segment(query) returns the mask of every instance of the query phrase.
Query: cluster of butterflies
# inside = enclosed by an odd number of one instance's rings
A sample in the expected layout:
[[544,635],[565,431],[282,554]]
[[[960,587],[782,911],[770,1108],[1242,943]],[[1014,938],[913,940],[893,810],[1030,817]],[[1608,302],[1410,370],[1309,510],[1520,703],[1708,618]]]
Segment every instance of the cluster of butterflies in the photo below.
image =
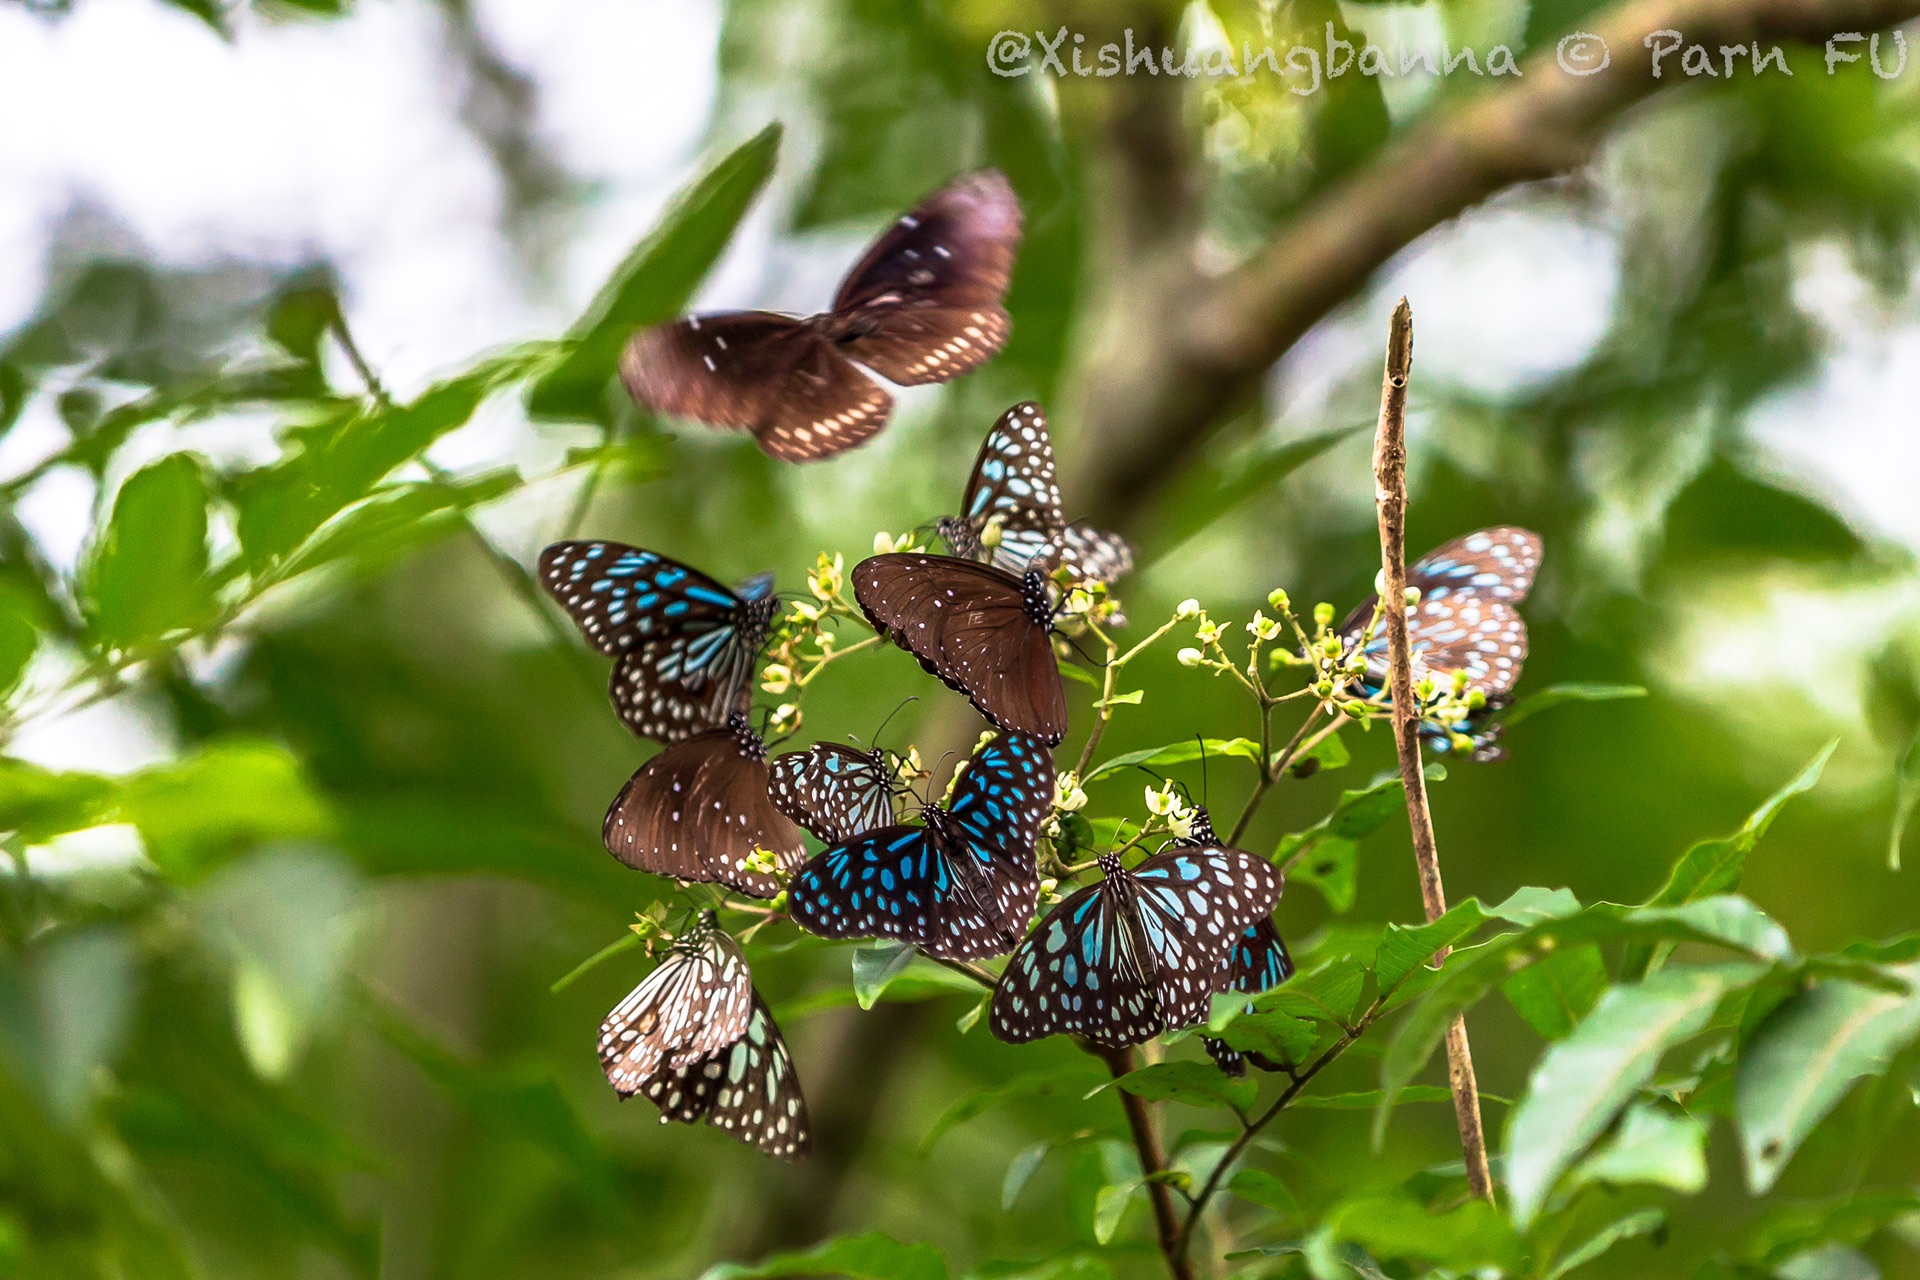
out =
[[[1201,812],[1192,833],[1130,869],[1106,855],[1100,881],[1072,892],[1029,932],[1038,901],[1037,848],[1056,784],[1051,754],[1069,727],[1053,636],[1064,584],[1116,581],[1132,568],[1133,551],[1121,537],[1064,520],[1046,419],[1037,405],[1018,404],[1001,416],[982,445],[957,513],[936,526],[951,554],[877,554],[852,570],[855,599],[874,628],[967,698],[999,731],[966,762],[945,803],[921,804],[916,825],[897,821],[893,770],[883,752],[826,742],[771,758],[751,719],[754,676],[778,607],[770,574],[731,588],[658,553],[608,541],[557,543],[540,554],[539,579],[595,648],[613,659],[610,698],[629,728],[664,745],[621,789],[602,826],[606,848],[630,868],[770,899],[786,891],[788,916],[821,938],[893,938],[941,959],[969,960],[1011,953],[990,1003],[990,1029],[1009,1043],[1066,1033],[1119,1048],[1204,1020],[1216,991],[1262,992],[1293,972],[1270,915],[1283,884],[1270,862],[1222,845]],[[1002,305],[1021,221],[1006,180],[991,171],[953,182],[894,224],[847,278],[830,312],[802,322],[761,312],[689,317],[635,336],[621,370],[636,398],[663,412],[752,431],[767,453],[795,461],[826,457],[866,440],[886,422],[892,399],[861,367],[897,383],[945,381],[993,356],[1011,327]],[[737,945],[706,912],[601,1026],[601,1065],[621,1097],[645,1094],[666,1121],[707,1122],[774,1157],[799,1158],[810,1145],[806,1109],[792,1060]],[[1538,560],[1538,540],[1514,529],[1469,536],[1414,569],[1413,582],[1444,584],[1445,611],[1409,614],[1434,670],[1457,657],[1493,697],[1510,688],[1526,643],[1516,612]],[[1209,1041],[1221,1067],[1244,1073],[1241,1055]],[[809,858],[802,828],[827,847]],[[1357,611],[1356,645],[1372,611]]]

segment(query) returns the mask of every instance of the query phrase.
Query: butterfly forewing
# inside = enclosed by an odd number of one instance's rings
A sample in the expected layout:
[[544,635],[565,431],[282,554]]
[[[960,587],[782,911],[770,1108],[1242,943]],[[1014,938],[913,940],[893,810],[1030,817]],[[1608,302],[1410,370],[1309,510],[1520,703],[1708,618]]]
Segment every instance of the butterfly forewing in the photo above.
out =
[[603,828],[603,843],[620,861],[636,869],[677,879],[721,883],[753,896],[771,899],[782,887],[776,877],[746,868],[745,860],[756,848],[768,851],[783,871],[798,866],[806,856],[800,831],[771,801],[764,745],[740,716],[724,728],[707,731],[662,750],[634,774],[609,809]]
[[709,919],[677,939],[665,958],[608,1016],[600,1028],[599,1055],[609,1082],[624,1096],[640,1090],[644,1081],[667,1067],[686,1067],[715,1053],[745,1033],[751,1005],[752,983],[747,963],[734,942]]
[[792,1160],[805,1155],[810,1146],[810,1131],[803,1095],[788,1051],[770,1012],[755,992],[749,1017],[738,1037],[714,1053],[685,1066],[665,1067],[641,1082],[640,1090],[660,1109],[662,1122],[695,1123],[701,1119],[770,1156]]
[[991,864],[998,893],[999,920],[1003,930],[1018,938],[1031,921],[1037,895],[1036,844],[1051,807],[1054,784],[1052,756],[1045,744],[1026,734],[1004,733],[978,751],[955,787],[949,812],[965,834],[978,859]]
[[774,410],[793,373],[808,353],[821,347],[824,341],[803,321],[768,312],[744,311],[689,317],[638,331],[625,347],[620,363],[620,374],[634,400],[656,412],[726,428],[757,429]]
[[768,635],[774,606],[771,575],[756,576],[734,592],[699,572],[659,554],[613,542],[561,542],[543,549],[538,566],[543,587],[568,611],[592,646],[617,659],[609,680],[609,693],[624,721],[639,735],[669,743],[722,723],[751,699],[753,665]]
[[875,828],[893,824],[891,773],[879,751],[862,752],[840,744],[821,742],[803,751],[784,754],[771,761],[771,798],[780,811],[828,844],[843,843]]
[[1001,729],[1030,734],[1050,746],[1059,744],[1067,729],[1065,697],[1050,641],[1050,611],[1043,582],[1032,572],[1022,579],[996,568],[955,557],[901,553],[874,556],[858,564],[852,573],[856,598],[871,623],[950,687],[967,695],[977,709]]

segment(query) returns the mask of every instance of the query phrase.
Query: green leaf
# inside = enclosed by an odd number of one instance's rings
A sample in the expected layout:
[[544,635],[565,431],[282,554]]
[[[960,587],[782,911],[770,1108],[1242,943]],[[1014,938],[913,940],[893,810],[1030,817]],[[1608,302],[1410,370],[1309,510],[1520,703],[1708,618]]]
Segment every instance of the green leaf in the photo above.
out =
[[1898,1052],[1920,1035],[1920,964],[1908,964],[1895,972],[1914,988],[1901,996],[1842,982],[1825,982],[1790,998],[1767,1018],[1743,1051],[1737,1077],[1737,1119],[1750,1185],[1756,1195],[1769,1191],[1805,1138],[1860,1078],[1883,1073]]
[[1451,908],[1437,920],[1418,926],[1390,925],[1379,943],[1373,964],[1379,987],[1383,992],[1392,989],[1417,968],[1428,963],[1440,949],[1453,947],[1477,931],[1489,918],[1476,899],[1469,898]]
[[1260,745],[1244,737],[1229,740],[1213,739],[1189,739],[1154,748],[1136,751],[1111,758],[1091,770],[1082,782],[1090,782],[1098,778],[1138,766],[1154,767],[1195,761],[1200,759],[1235,756],[1258,762],[1260,758]]
[[1576,1269],[1596,1260],[1623,1242],[1656,1232],[1665,1225],[1666,1218],[1663,1211],[1653,1208],[1644,1208],[1629,1214],[1606,1226],[1561,1258],[1545,1276],[1543,1280],[1557,1280]]
[[1263,1171],[1243,1168],[1233,1176],[1226,1188],[1230,1193],[1249,1202],[1269,1209],[1285,1217],[1297,1216],[1300,1212],[1300,1207],[1296,1199],[1279,1179]]
[[882,942],[873,947],[856,949],[852,956],[853,986],[860,1009],[870,1010],[888,985],[911,965],[917,953],[911,945],[894,942]]
[[153,463],[128,478],[116,496],[110,519],[84,571],[83,602],[94,638],[105,648],[124,650],[172,632],[197,629],[212,620],[216,609],[212,580],[208,577],[208,482],[200,461],[190,454],[175,454]]
[[1208,1061],[1182,1060],[1152,1064],[1133,1071],[1092,1091],[1097,1093],[1114,1086],[1148,1101],[1174,1101],[1196,1106],[1229,1108],[1244,1112],[1258,1097],[1258,1082],[1250,1077],[1229,1077]]
[[1529,886],[1517,890],[1499,904],[1487,909],[1487,915],[1524,926],[1530,926],[1549,920],[1565,919],[1578,913],[1581,909],[1578,899],[1566,888],[1548,889]]
[[1350,840],[1332,837],[1319,841],[1309,855],[1296,862],[1289,870],[1289,879],[1295,883],[1303,883],[1319,891],[1335,914],[1344,914],[1352,908],[1356,899],[1358,845]]
[[1135,1192],[1144,1184],[1136,1180],[1126,1183],[1102,1187],[1097,1194],[1093,1219],[1093,1230],[1096,1241],[1103,1245],[1110,1243],[1114,1236]]
[[1663,1186],[1685,1194],[1696,1193],[1705,1187],[1708,1174],[1705,1155],[1707,1123],[1692,1115],[1677,1114],[1655,1103],[1638,1101],[1630,1105],[1613,1135],[1569,1174],[1570,1187],[1592,1184]]
[[1666,1051],[1702,1030],[1726,994],[1752,984],[1767,971],[1759,964],[1733,962],[1660,972],[1639,983],[1611,988],[1573,1034],[1551,1046],[1535,1069],[1508,1129],[1506,1172],[1514,1221],[1522,1230],[1533,1221],[1564,1169],[1603,1131],[1651,1077]]
[[1572,702],[1592,702],[1646,697],[1648,691],[1641,686],[1591,683],[1560,683],[1526,697],[1498,718],[1502,724],[1510,726],[1548,709]]
[[1488,1202],[1473,1200],[1450,1212],[1436,1214],[1403,1195],[1366,1196],[1337,1204],[1322,1221],[1336,1239],[1359,1245],[1376,1258],[1420,1258],[1446,1268],[1465,1271],[1489,1266],[1511,1273],[1518,1269],[1522,1254],[1520,1244],[1504,1214]]
[[1060,673],[1065,677],[1098,690],[1103,688],[1102,682],[1072,662],[1063,661],[1057,664]]
[[1920,1212],[1920,1189],[1903,1187],[1865,1190],[1825,1199],[1778,1205],[1769,1212],[1741,1252],[1748,1261],[1768,1269],[1787,1258],[1806,1251],[1808,1247],[1831,1239],[1855,1244]]
[[[1288,1105],[1292,1109],[1353,1110],[1370,1110],[1378,1107],[1383,1097],[1380,1090],[1365,1090],[1333,1094],[1303,1094]],[[1399,1096],[1399,1103],[1451,1103],[1452,1095],[1449,1088],[1442,1086],[1408,1086]],[[1483,1102],[1502,1102],[1500,1098],[1483,1092],[1479,1096]]]
[[[1316,771],[1343,768],[1352,762],[1349,750],[1337,732],[1324,738],[1309,750],[1301,754],[1293,763],[1294,769],[1312,762]],[[1272,758],[1277,762],[1283,752],[1276,750]]]
[[[1372,834],[1405,808],[1398,773],[1390,773],[1383,776],[1366,788],[1358,790],[1344,790],[1332,811],[1315,826],[1282,837],[1275,849],[1274,860],[1286,871],[1326,840],[1337,839],[1356,842]],[[1428,766],[1429,778],[1434,777],[1437,766]]]
[[283,565],[279,576],[284,579],[348,558],[382,561],[454,528],[453,515],[519,490],[523,483],[518,473],[508,468],[452,483],[434,481],[398,484],[380,488],[365,500],[347,508],[316,531]]
[[1054,1141],[1049,1139],[1032,1145],[1018,1152],[1009,1165],[1003,1180],[1001,1198],[1002,1212],[1010,1212],[1024,1188],[1054,1147]]
[[39,631],[35,624],[38,611],[23,591],[8,582],[0,581],[0,699],[11,693],[19,686],[39,645]]
[[1255,1012],[1243,1014],[1224,1022],[1217,1036],[1230,1046],[1243,1052],[1258,1052],[1273,1061],[1285,1064],[1303,1063],[1320,1041],[1322,1032],[1315,1022],[1278,1012]]
[[[1700,842],[1689,849],[1672,871],[1667,884],[1646,904],[1655,907],[1674,906],[1737,890],[1743,875],[1745,858],[1765,834],[1776,815],[1789,799],[1813,789],[1839,741],[1835,738],[1795,777],[1760,805],[1738,831],[1729,836]],[[1621,975],[1623,981],[1633,981],[1651,971],[1663,953],[1650,946],[1629,947],[1623,960]]]
[[1895,782],[1896,788],[1895,809],[1889,835],[1888,864],[1890,870],[1897,872],[1901,870],[1901,848],[1906,831],[1916,807],[1920,805],[1920,731],[1918,731],[1895,761]]
[[1513,974],[1500,988],[1515,1009],[1539,1035],[1550,1041],[1564,1039],[1595,1005],[1608,986],[1609,976],[1600,948],[1590,945],[1557,952]]
[[117,801],[121,817],[138,827],[150,858],[172,881],[188,884],[234,856],[265,842],[321,837],[333,831],[332,814],[307,783],[300,761],[281,746],[261,742],[237,741],[214,745],[180,761],[143,770],[124,781]]
[[677,195],[660,222],[627,255],[569,331],[567,355],[529,389],[526,409],[535,419],[605,421],[608,415],[606,394],[622,350],[634,330],[669,319],[684,311],[696,288],[726,248],[740,222],[772,175],[783,131],[776,122],[740,146]]
[[920,1145],[924,1155],[948,1132],[998,1106],[1024,1098],[1045,1097],[1083,1098],[1107,1077],[1087,1066],[1075,1065],[1023,1074],[997,1084],[974,1090],[955,1101],[935,1122]]
[[1204,462],[1193,465],[1178,486],[1178,492],[1162,505],[1171,516],[1144,541],[1149,549],[1143,569],[1163,558],[1234,508],[1344,441],[1372,428],[1372,422],[1336,428],[1276,445],[1261,442],[1218,465]]
[[932,1245],[923,1243],[901,1244],[882,1233],[834,1238],[808,1250],[778,1254],[751,1265],[723,1262],[702,1273],[701,1280],[777,1280],[792,1276],[844,1277],[848,1280],[947,1280],[948,1272],[943,1256]]
[[37,844],[59,834],[96,825],[109,815],[114,791],[112,780],[92,774],[57,773],[17,760],[0,758],[0,831],[17,833],[24,844]]

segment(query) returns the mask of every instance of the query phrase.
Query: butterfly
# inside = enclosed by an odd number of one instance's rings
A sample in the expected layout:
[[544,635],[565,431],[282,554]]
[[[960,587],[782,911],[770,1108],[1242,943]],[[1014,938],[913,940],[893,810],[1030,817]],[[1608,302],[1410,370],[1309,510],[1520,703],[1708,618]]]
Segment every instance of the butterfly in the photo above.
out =
[[1011,956],[991,999],[990,1026],[996,1037],[1014,1044],[1054,1034],[1078,1035],[1116,1049],[1143,1042],[1165,1030],[1206,1021],[1213,993],[1221,987],[1236,940],[1270,911],[1280,892],[1280,875],[1267,861],[1234,849],[1174,847],[1153,855],[1129,872],[1113,853],[1099,856],[1104,880],[1077,890],[1052,910]]
[[603,842],[622,863],[639,870],[683,880],[721,883],[753,896],[772,899],[782,888],[778,877],[746,867],[745,857],[757,848],[769,852],[782,873],[804,861],[805,849],[800,830],[776,808],[770,796],[765,744],[742,714],[735,713],[724,727],[703,732],[666,748],[644,763],[618,794],[603,823]]
[[1054,747],[1064,738],[1068,724],[1064,691],[1052,647],[1053,600],[1043,570],[1032,566],[1020,574],[958,557],[911,553],[870,556],[851,571],[856,600],[875,629],[919,659],[924,668],[967,697],[978,710],[1001,730],[1031,735]]
[[[1478,690],[1486,699],[1486,710],[1457,727],[1423,719],[1420,732],[1441,752],[1452,749],[1456,732],[1468,740],[1473,760],[1491,760],[1505,754],[1496,741],[1500,727],[1478,728],[1483,716],[1506,705],[1528,652],[1527,629],[1517,607],[1529,593],[1543,556],[1542,538],[1528,530],[1503,526],[1476,531],[1443,545],[1413,565],[1408,572],[1408,585],[1420,589],[1420,601],[1406,610],[1416,680],[1428,672],[1444,684],[1457,671],[1466,671],[1469,690]],[[1384,623],[1365,644],[1366,672],[1360,683],[1365,696],[1376,696],[1389,680],[1388,642]],[[1348,618],[1341,629],[1349,644],[1362,643],[1378,597],[1369,597]]]
[[992,358],[1005,342],[1012,325],[1003,305],[1021,232],[1021,210],[1010,185],[998,171],[987,170],[958,179],[932,194],[879,238],[844,280],[829,311],[803,320],[758,310],[693,316],[641,331],[631,339],[622,356],[620,374],[636,402],[653,410],[715,426],[751,430],[763,451],[778,459],[800,463],[829,457],[864,442],[886,425],[894,399],[867,371],[899,385],[947,382]]
[[[1235,941],[1222,991],[1257,995],[1281,984],[1295,972],[1293,961],[1270,916],[1264,916]],[[1283,1064],[1275,1062],[1259,1052],[1238,1050],[1215,1038],[1204,1037],[1203,1042],[1208,1053],[1223,1071],[1232,1076],[1244,1076],[1248,1059],[1263,1070],[1276,1071],[1284,1069]]]
[[823,851],[797,873],[789,885],[789,914],[802,929],[826,938],[888,937],[911,943],[934,957],[966,959],[1005,953],[1018,942],[1031,917],[1038,892],[1034,844],[1053,801],[1054,775],[1050,751],[1033,737],[1007,732],[978,749],[953,788],[950,805],[925,805],[920,826],[885,826]]
[[559,542],[542,550],[538,566],[542,586],[572,616],[591,645],[615,659],[609,691],[619,715],[637,735],[670,743],[719,724],[751,704],[754,662],[767,639],[776,605],[771,574],[754,576],[732,591],[693,569],[655,553],[614,542]]
[[955,555],[986,562],[1011,573],[1023,573],[1028,567],[1054,560],[1065,565],[1077,580],[1112,583],[1132,569],[1134,548],[1122,537],[1064,520],[1053,452],[1043,409],[1029,401],[1008,408],[985,438],[964,492],[961,515],[941,518],[937,530]]
[[641,1092],[659,1108],[662,1122],[694,1123],[702,1119],[769,1155],[792,1160],[805,1154],[811,1141],[805,1105],[789,1052],[766,1005],[754,989],[744,955],[708,912],[697,927],[682,934],[662,963],[611,1012],[600,1029],[599,1056],[608,1079],[622,1099]]
[[770,763],[771,796],[776,808],[829,845],[849,841],[869,830],[893,823],[892,772],[881,750],[861,751],[838,743],[820,742],[802,751],[779,755]]

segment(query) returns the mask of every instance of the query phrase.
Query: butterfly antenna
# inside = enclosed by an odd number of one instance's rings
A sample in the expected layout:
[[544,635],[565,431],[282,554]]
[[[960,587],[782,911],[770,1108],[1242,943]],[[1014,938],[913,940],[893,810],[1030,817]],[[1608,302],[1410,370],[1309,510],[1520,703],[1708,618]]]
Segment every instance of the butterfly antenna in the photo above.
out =
[[1067,644],[1071,648],[1097,670],[1105,671],[1105,663],[1091,655],[1075,641],[1072,637],[1056,631]]
[[918,701],[917,696],[910,696],[904,700],[893,709],[883,721],[872,737],[872,744],[877,747],[880,735],[895,716],[908,705]]

